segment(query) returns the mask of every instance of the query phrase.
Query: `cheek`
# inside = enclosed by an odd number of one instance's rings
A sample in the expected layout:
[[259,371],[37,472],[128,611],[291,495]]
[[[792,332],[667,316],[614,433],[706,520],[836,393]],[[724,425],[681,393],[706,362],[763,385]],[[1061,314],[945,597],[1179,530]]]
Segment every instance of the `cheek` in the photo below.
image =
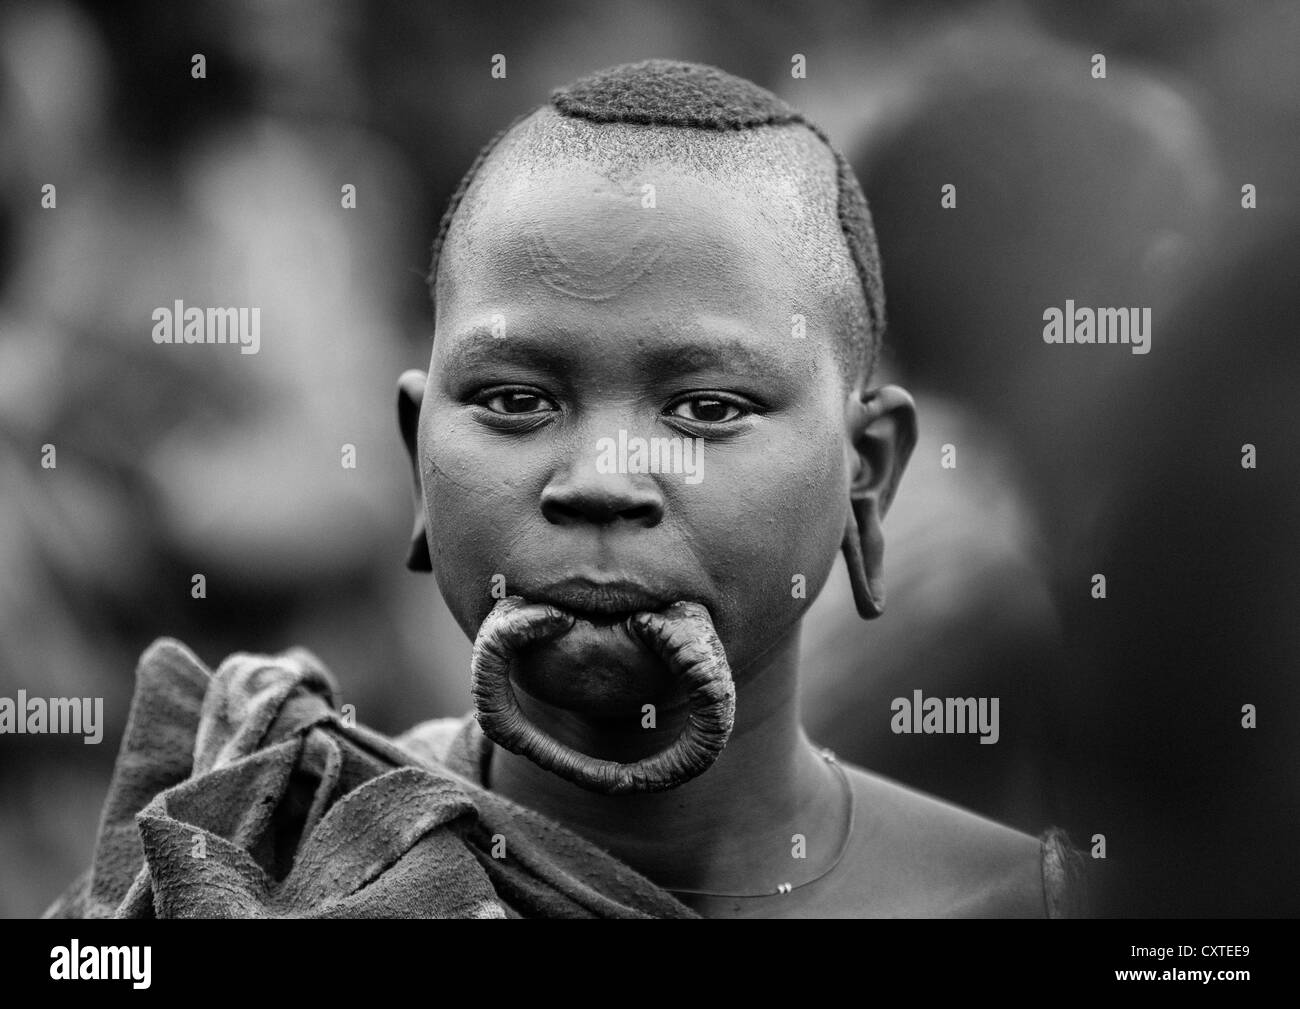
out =
[[518,526],[518,469],[492,464],[492,454],[483,452],[477,436],[450,423],[439,428],[439,437],[422,441],[421,470],[425,514],[434,572],[447,605],[462,627],[470,634],[494,604],[492,576],[501,569],[501,555]]
[[785,446],[771,446],[759,463],[733,469],[728,461],[713,467],[718,495],[691,508],[691,525],[702,565],[707,569],[723,603],[719,629],[732,639],[766,647],[804,613],[826,580],[837,557],[844,530],[848,475],[839,433],[819,432],[816,437],[802,437]]

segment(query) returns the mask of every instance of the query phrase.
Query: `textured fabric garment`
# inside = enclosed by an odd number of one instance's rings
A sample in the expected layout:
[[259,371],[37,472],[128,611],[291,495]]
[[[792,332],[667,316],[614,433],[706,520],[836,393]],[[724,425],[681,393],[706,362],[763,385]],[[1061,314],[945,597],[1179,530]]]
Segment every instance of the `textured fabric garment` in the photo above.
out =
[[1087,877],[1085,856],[1070,841],[1066,832],[1054,827],[1043,832],[1040,836],[1044,890],[1045,913],[1048,918],[1076,918],[1088,915]]
[[236,654],[212,674],[184,645],[162,638],[141,658],[130,716],[108,794],[90,869],[45,913],[47,917],[694,917],[695,913],[624,864],[562,827],[484,789],[432,757],[427,732],[411,738],[425,743],[410,750],[363,727],[347,726],[335,710],[336,689],[321,663],[303,649],[272,657]]

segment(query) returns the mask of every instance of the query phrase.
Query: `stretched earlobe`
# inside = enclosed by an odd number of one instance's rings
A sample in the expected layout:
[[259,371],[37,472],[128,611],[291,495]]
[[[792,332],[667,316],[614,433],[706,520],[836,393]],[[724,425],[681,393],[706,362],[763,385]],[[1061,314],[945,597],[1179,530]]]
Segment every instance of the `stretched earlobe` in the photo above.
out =
[[902,474],[917,440],[916,413],[912,397],[901,387],[886,385],[868,394],[853,393],[847,405],[847,432],[854,454],[848,512],[842,545],[857,611],[865,619],[874,619],[883,613],[885,605],[883,518],[892,501]]
[[[883,552],[883,537],[874,499],[854,503],[850,509],[842,545],[842,552],[845,559],[856,609],[863,619],[870,620],[882,616],[885,606],[885,589],[882,574]],[[859,509],[867,513],[860,518],[858,514]]]
[[415,521],[405,563],[408,570],[420,572],[432,572],[432,564],[429,550],[422,495],[418,446],[419,420],[424,388],[427,377],[423,371],[409,370],[399,378],[397,408],[399,429],[411,466],[414,494]]
[[432,572],[432,564],[423,519],[418,519],[412,534],[405,563],[408,570],[419,572]]

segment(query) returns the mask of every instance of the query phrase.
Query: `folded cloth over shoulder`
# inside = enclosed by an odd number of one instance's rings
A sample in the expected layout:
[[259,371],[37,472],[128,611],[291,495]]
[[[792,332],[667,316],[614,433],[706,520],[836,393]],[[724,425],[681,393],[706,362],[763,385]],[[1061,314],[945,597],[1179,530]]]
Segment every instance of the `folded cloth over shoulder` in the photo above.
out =
[[480,786],[473,768],[477,739],[466,722],[442,719],[394,739],[346,722],[336,709],[337,691],[326,668],[311,653],[297,648],[277,656],[233,655],[213,674],[183,643],[160,638],[140,658],[130,716],[106,800],[90,868],[46,911],[46,917],[697,917],[693,911],[623,863],[561,826]]

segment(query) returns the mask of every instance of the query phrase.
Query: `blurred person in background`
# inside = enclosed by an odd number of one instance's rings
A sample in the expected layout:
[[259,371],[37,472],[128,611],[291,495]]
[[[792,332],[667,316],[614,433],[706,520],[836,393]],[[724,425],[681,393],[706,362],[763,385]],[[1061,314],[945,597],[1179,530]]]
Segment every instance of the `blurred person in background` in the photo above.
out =
[[[1188,95],[1127,62],[1112,83],[1090,77],[1088,52],[1016,20],[988,15],[942,29],[896,56],[892,85],[878,92],[854,160],[876,216],[889,293],[891,364],[917,393],[922,439],[899,498],[914,508],[897,512],[888,561],[897,609],[872,628],[854,624],[844,589],[822,602],[804,646],[825,687],[807,701],[810,725],[830,746],[909,781],[956,789],[965,802],[991,805],[1020,823],[1066,815],[1053,775],[1052,748],[1074,716],[1056,703],[1062,688],[1080,673],[1062,632],[1057,595],[1078,578],[1068,546],[1097,512],[1096,485],[1110,462],[1095,451],[1097,420],[1115,403],[1113,388],[1126,372],[1151,366],[1126,347],[1061,347],[1042,342],[1043,311],[1069,297],[1082,305],[1151,306],[1159,325],[1154,357],[1179,334],[1167,323],[1198,253],[1213,232],[1218,170],[1201,120]],[[949,737],[914,738],[886,732],[892,697],[929,694],[1002,697],[1006,728],[997,747],[972,747]]]

